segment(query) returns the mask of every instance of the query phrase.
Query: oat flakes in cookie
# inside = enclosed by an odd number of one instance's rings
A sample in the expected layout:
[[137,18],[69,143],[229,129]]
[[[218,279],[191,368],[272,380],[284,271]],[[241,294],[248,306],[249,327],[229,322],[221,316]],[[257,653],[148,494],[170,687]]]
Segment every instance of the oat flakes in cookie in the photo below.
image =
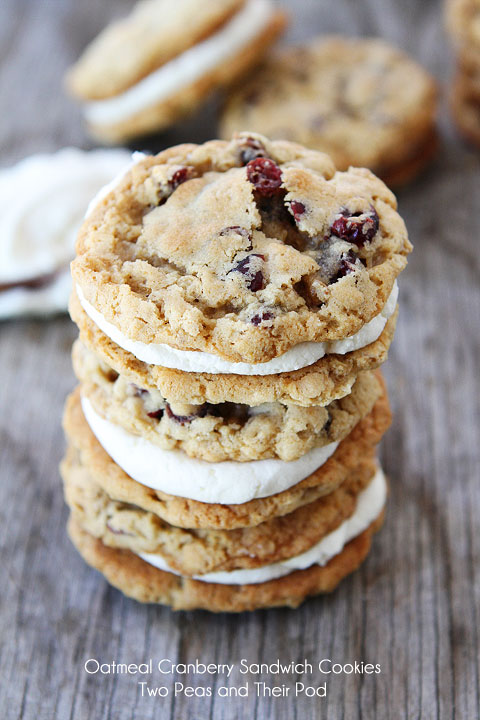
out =
[[232,82],[258,62],[286,26],[286,15],[269,0],[143,0],[134,6],[130,15],[111,24],[88,46],[81,57],[68,73],[66,80],[69,91],[82,102],[85,118],[93,135],[107,142],[118,142],[167,127],[195,109],[213,91]]
[[117,344],[151,351],[166,347],[196,355],[198,351],[230,363],[258,364],[275,359],[291,350],[303,351],[308,343],[332,342],[352,337],[379,316],[393,294],[396,276],[404,269],[411,247],[392,192],[368,170],[354,168],[339,173],[328,156],[285,141],[270,141],[263,136],[244,133],[231,140],[179,146],[140,160],[109,194],[98,201],[80,231],[72,272],[78,293],[97,318],[115,329]]
[[426,71],[404,53],[377,39],[360,39],[332,36],[315,39],[306,45],[281,49],[270,56],[259,71],[233,89],[225,106],[221,122],[221,136],[228,138],[236,131],[247,129],[263,133],[274,139],[283,138],[329,153],[339,169],[346,170],[350,165],[369,168],[392,186],[406,182],[424,167],[436,149],[435,113],[437,93],[435,83]]

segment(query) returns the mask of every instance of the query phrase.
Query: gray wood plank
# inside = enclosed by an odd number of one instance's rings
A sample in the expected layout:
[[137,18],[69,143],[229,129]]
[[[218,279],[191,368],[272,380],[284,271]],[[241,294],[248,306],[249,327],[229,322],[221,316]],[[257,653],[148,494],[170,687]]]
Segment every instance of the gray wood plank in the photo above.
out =
[[[57,468],[64,446],[60,423],[63,400],[74,383],[69,354],[76,328],[66,319],[5,323],[0,326],[0,549],[0,707],[6,720],[103,719],[235,720],[241,718],[380,720],[434,719],[474,720],[480,716],[478,641],[480,610],[479,378],[480,374],[478,212],[480,197],[480,156],[457,140],[444,108],[441,115],[442,145],[431,171],[398,196],[416,250],[401,281],[401,312],[396,339],[385,368],[395,414],[393,426],[383,442],[381,456],[392,483],[387,521],[366,564],[330,597],[311,600],[297,611],[275,610],[230,617],[196,613],[172,613],[165,609],[141,606],[122,597],[81,561],[65,536],[66,516]],[[68,145],[92,146],[84,133],[77,108],[62,94],[62,72],[107,19],[122,14],[131,3],[126,0],[2,0],[0,4],[0,165],[6,165],[30,153]],[[439,2],[380,0],[298,0],[288,3],[294,23],[288,38],[295,40],[330,31],[383,35],[409,50],[446,83],[450,70]],[[174,682],[227,687],[263,680],[292,687],[302,676],[241,676],[237,669],[243,657],[250,663],[330,658],[340,663],[359,661],[381,663],[381,675],[327,676],[328,695],[320,699],[259,697],[172,698]],[[104,662],[135,663],[168,657],[172,662],[236,663],[232,678],[176,675],[139,678],[169,688],[169,698],[142,697],[138,676],[87,676],[82,664],[92,657]],[[202,140],[214,135],[215,102],[200,115],[147,142],[152,151],[182,140]],[[324,681],[317,673],[304,679],[312,685]]]

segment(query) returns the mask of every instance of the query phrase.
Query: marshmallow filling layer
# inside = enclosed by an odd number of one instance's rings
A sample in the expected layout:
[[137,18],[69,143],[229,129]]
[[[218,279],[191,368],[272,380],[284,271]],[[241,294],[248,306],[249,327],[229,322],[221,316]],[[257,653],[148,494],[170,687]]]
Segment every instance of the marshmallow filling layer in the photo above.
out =
[[[369,484],[358,496],[355,510],[353,514],[333,531],[325,536],[316,544],[305,552],[292,558],[258,568],[237,570],[224,572],[213,572],[202,575],[193,575],[194,579],[210,583],[238,585],[262,583],[282,577],[298,570],[303,570],[314,565],[324,566],[335,556],[340,553],[348,542],[363,532],[380,514],[385,504],[387,492],[387,482],[380,466]],[[177,571],[173,571],[161,555],[140,552],[139,556],[148,563],[162,570],[179,575]]]
[[327,342],[306,342],[298,344],[283,354],[267,362],[253,364],[242,362],[230,362],[210,353],[199,351],[189,351],[179,350],[162,343],[148,344],[130,339],[114,325],[105,319],[86,299],[80,286],[76,285],[76,292],[83,309],[100,330],[119,346],[132,354],[138,359],[146,363],[189,372],[216,374],[267,375],[294,371],[313,364],[327,354],[345,354],[364,347],[377,340],[381,334],[388,320],[394,313],[398,297],[398,284],[395,282],[391,293],[381,312],[352,336],[339,340]]
[[268,459],[243,462],[234,461],[210,462],[193,458],[178,450],[165,450],[139,436],[129,433],[121,427],[100,416],[86,397],[81,397],[82,408],[87,422],[98,441],[110,457],[133,479],[143,485],[165,493],[206,503],[225,504],[240,504],[279,493],[293,486],[311,474],[327,461],[335,451],[340,442],[334,442],[310,451],[297,460],[287,461]]
[[95,125],[109,125],[121,122],[159,102],[166,100],[180,90],[193,84],[204,75],[222,64],[227,62],[237,53],[244,49],[268,24],[275,10],[271,0],[247,0],[245,6],[217,32],[179,55],[156,70],[124,92],[110,99],[84,103],[84,113],[87,121]]

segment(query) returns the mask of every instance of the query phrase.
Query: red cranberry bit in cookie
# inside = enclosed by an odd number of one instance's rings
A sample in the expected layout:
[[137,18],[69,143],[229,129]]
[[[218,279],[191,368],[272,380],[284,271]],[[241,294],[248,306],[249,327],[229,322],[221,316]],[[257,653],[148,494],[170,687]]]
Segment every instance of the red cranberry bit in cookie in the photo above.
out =
[[253,325],[257,326],[264,322],[271,320],[274,316],[273,312],[267,310],[263,310],[252,317],[251,322]]
[[375,209],[372,206],[370,212],[360,213],[351,213],[347,210],[343,210],[337,216],[331,227],[331,233],[335,236],[351,243],[355,244],[359,247],[363,246],[365,242],[371,241],[378,231],[379,227],[379,218]]
[[147,413],[148,417],[159,420],[163,417],[164,411],[163,409],[157,409],[159,410],[148,412]]
[[252,138],[243,138],[240,143],[240,160],[242,165],[247,165],[251,161],[258,158],[263,158],[268,157],[264,145],[259,140]]
[[176,415],[171,409],[170,405],[166,404],[166,413],[169,419],[173,420],[178,423],[182,425],[187,424],[198,418],[204,417],[207,413],[208,409],[208,405],[199,406],[198,412],[187,415]]
[[196,172],[192,166],[185,166],[175,171],[170,179],[169,183],[173,191],[181,184],[194,177]]
[[260,254],[250,254],[242,260],[233,268],[228,272],[239,272],[245,276],[245,281],[249,290],[256,292],[264,288],[264,276],[261,268],[265,257]]
[[304,204],[298,201],[290,201],[289,206],[290,210],[296,222],[299,222],[306,209]]
[[349,252],[344,254],[340,259],[339,268],[335,276],[331,279],[329,285],[335,282],[348,274],[355,272],[357,268],[355,264],[356,258],[353,252],[349,251]]
[[257,193],[262,196],[266,197],[270,197],[278,193],[281,189],[282,177],[281,169],[274,161],[267,158],[259,157],[247,163],[247,178],[254,186]]

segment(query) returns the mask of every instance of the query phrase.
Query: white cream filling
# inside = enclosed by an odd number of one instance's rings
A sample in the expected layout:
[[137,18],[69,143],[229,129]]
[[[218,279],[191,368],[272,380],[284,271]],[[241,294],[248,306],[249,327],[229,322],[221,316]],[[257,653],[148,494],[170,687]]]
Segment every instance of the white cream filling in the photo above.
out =
[[[283,561],[253,569],[246,569],[223,572],[214,572],[193,576],[194,579],[210,583],[239,585],[263,583],[315,565],[324,566],[343,549],[348,542],[363,532],[379,515],[385,504],[387,492],[387,485],[383,471],[379,468],[371,482],[358,496],[354,513],[337,528],[304,553]],[[171,568],[161,555],[148,553],[139,553],[140,557],[147,562],[162,570],[176,574],[180,574]]]
[[109,99],[84,103],[84,113],[87,121],[95,125],[108,125],[118,123],[159,102],[167,99],[180,90],[192,84],[217,66],[227,62],[237,53],[249,44],[266,27],[274,12],[274,6],[271,0],[247,0],[245,6],[238,12],[217,32],[171,60],[124,92]]
[[270,459],[242,462],[233,461],[211,462],[191,458],[180,450],[165,450],[141,437],[130,433],[121,427],[101,417],[93,408],[88,398],[82,397],[82,406],[85,417],[93,433],[106,452],[128,475],[141,484],[165,493],[206,503],[239,504],[276,494],[289,488],[301,481],[326,462],[335,451],[339,443],[334,442],[322,447],[313,449],[299,459],[287,462],[277,459]]
[[14,166],[0,169],[0,286],[25,282],[52,275],[52,282],[37,288],[17,287],[0,291],[0,318],[29,314],[39,315],[66,310],[71,287],[67,265],[74,256],[75,239],[90,198],[127,164],[131,153],[124,150],[99,150],[87,152],[74,148],[66,148],[51,154],[38,154],[27,157]]
[[86,299],[78,283],[76,289],[79,300],[85,312],[104,334],[123,349],[131,353],[138,359],[149,364],[191,372],[218,374],[267,375],[293,371],[311,365],[328,353],[344,354],[366,346],[378,339],[388,320],[394,313],[398,297],[398,286],[396,281],[385,305],[380,313],[353,335],[344,339],[328,342],[306,342],[298,344],[283,354],[267,362],[252,364],[244,362],[230,362],[210,353],[199,351],[189,351],[179,350],[162,343],[154,343],[148,344],[130,339],[114,325],[105,319]]
[[0,292],[0,320],[23,316],[34,316],[41,317],[47,315],[66,312],[72,285],[70,271],[65,271],[60,273],[47,284],[37,288],[17,287]]

